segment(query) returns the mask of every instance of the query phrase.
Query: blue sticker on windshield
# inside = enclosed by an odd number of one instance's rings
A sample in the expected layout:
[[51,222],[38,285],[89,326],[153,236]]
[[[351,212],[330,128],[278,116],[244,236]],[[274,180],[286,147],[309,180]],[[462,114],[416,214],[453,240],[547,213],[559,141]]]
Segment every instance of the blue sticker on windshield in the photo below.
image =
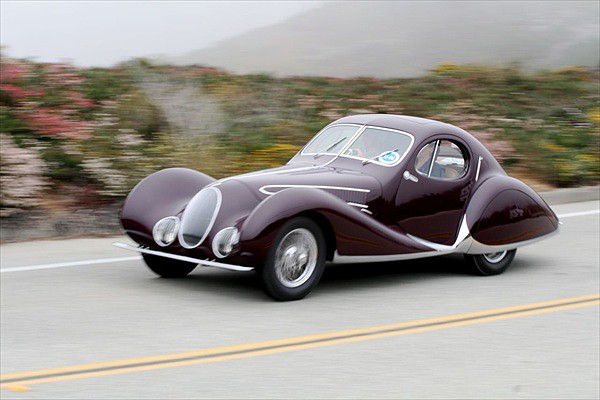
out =
[[383,163],[388,164],[392,164],[396,162],[400,157],[400,155],[396,152],[390,152],[381,156],[380,159]]

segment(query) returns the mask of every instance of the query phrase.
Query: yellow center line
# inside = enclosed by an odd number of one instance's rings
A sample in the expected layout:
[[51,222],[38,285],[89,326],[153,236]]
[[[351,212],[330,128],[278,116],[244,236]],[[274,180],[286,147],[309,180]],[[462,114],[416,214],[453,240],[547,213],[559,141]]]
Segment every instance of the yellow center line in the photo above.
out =
[[143,371],[237,359],[334,345],[382,338],[468,325],[584,307],[596,305],[600,305],[600,294],[590,295],[529,304],[512,307],[419,320],[395,324],[332,332],[270,341],[229,346],[194,351],[81,365],[10,374],[0,376],[0,387],[13,390],[17,388],[26,389],[26,385],[139,371]]

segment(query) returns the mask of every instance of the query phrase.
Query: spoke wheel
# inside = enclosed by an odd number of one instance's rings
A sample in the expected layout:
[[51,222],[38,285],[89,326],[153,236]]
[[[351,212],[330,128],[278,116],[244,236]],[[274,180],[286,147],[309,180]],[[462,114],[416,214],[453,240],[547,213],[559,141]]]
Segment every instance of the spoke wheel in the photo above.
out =
[[318,253],[318,246],[314,235],[308,229],[302,228],[298,228],[289,232],[278,245],[275,257],[275,267],[276,275],[281,284],[289,288],[295,288],[300,286],[306,282],[312,275],[316,266]]
[[500,262],[504,259],[508,252],[509,251],[505,251],[493,253],[485,254],[483,254],[483,256],[488,263],[496,264]]
[[513,250],[508,250],[486,254],[474,255],[464,254],[466,265],[473,274],[485,276],[490,275],[495,275],[503,273],[511,263],[514,258],[517,249]]
[[318,225],[309,218],[300,217],[292,220],[285,224],[278,233],[261,272],[262,281],[268,294],[278,300],[295,300],[300,299],[307,295],[319,281],[323,272],[325,263],[325,239]]

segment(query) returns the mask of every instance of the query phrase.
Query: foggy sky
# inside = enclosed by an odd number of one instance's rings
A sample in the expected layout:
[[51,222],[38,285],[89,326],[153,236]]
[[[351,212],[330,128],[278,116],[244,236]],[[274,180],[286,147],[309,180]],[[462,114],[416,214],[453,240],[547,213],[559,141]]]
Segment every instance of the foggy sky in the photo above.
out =
[[80,66],[107,66],[136,57],[160,55],[176,55],[212,45],[219,41],[252,29],[284,20],[294,15],[318,7],[320,2],[278,1],[221,2],[131,1],[36,1],[10,1],[2,0],[0,4],[0,40],[4,53],[11,57],[24,58],[47,62],[68,61]]

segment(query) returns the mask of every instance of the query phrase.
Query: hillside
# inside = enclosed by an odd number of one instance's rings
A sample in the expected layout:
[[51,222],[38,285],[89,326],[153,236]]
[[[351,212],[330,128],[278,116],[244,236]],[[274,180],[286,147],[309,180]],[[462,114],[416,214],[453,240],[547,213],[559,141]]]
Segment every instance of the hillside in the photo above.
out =
[[179,65],[203,64],[222,68],[235,73],[272,73],[278,76],[307,75],[341,77],[364,76],[384,78],[419,76],[440,63],[482,63],[500,66],[516,63],[530,70],[556,68],[566,65],[599,66],[600,2],[453,2],[332,2],[281,23],[257,29],[224,41],[212,47],[196,51],[168,60]]
[[600,119],[598,70],[574,67],[531,74],[515,68],[495,68],[482,66],[445,64],[420,77],[408,79],[276,78],[266,75],[234,75],[212,68],[160,66],[139,60],[111,69],[79,69],[63,64],[44,64],[2,57],[0,90],[1,156],[0,189],[1,217],[18,216],[29,210],[53,211],[85,208],[94,209],[110,203],[118,204],[135,184],[145,176],[161,168],[177,166],[198,169],[217,178],[283,164],[324,125],[341,116],[362,113],[392,113],[434,118],[455,124],[469,131],[483,142],[511,174],[550,186],[572,186],[597,183],[600,174],[598,153]]

